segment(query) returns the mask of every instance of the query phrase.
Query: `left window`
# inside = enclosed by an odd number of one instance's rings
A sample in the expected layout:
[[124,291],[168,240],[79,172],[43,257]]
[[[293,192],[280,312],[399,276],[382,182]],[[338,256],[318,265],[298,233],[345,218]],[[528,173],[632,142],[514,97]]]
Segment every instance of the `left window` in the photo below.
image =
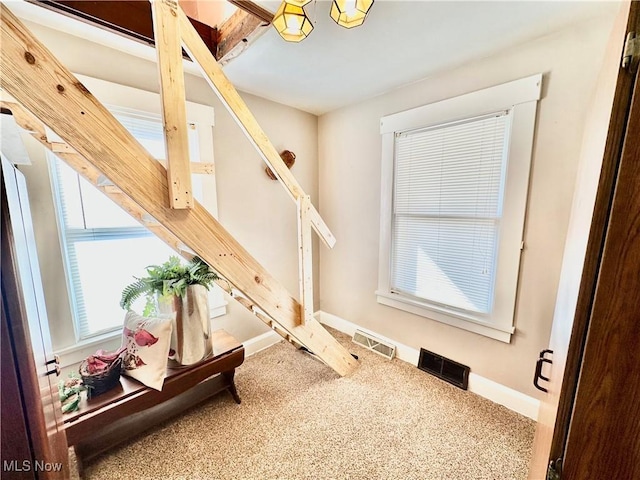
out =
[[[122,288],[131,282],[134,276],[143,276],[148,265],[162,263],[176,253],[168,246],[57,157],[49,152],[49,161],[60,234],[75,331],[77,341],[85,341],[97,336],[120,329],[124,313],[119,305]],[[154,158],[164,162],[165,149],[162,120],[158,113],[108,105],[111,112]],[[202,139],[197,125],[192,123],[188,124],[190,161],[201,161],[200,147]],[[194,196],[202,202],[202,187],[199,177],[194,177],[193,186]],[[144,299],[140,299],[141,304],[133,306],[138,312],[143,308]],[[204,125],[209,128],[206,136],[210,136],[211,125]]]
[[80,341],[121,327],[123,315],[118,303],[122,289],[134,276],[141,276],[146,266],[164,261],[172,254],[172,250],[145,228],[141,226],[59,159],[54,158],[52,163],[56,178],[61,237],[64,247],[66,268],[76,333]]

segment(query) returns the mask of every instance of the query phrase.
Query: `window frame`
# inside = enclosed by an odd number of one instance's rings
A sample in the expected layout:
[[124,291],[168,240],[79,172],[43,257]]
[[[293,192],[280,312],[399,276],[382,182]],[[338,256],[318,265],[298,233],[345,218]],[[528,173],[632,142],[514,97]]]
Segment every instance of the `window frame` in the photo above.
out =
[[[117,115],[139,115],[162,121],[160,94],[82,75],[76,74],[78,78],[106,107]],[[56,219],[67,286],[72,317],[69,321],[72,322],[76,348],[120,335],[121,326],[86,334],[81,331],[78,309],[76,288],[79,279],[74,279],[69,264],[71,252],[68,245],[67,235],[60,199],[56,168],[53,164],[56,155],[51,153],[48,157],[49,169],[56,214]],[[198,143],[199,159],[194,161],[214,163],[213,150],[214,109],[210,106],[186,101],[187,122],[198,130]],[[202,193],[202,202],[214,217],[218,216],[215,175],[202,175],[195,179],[193,191]],[[108,230],[114,234],[123,233],[116,239],[152,237],[152,232],[141,225],[137,227],[116,227],[97,230]],[[221,291],[215,291],[210,294],[210,312],[212,317],[226,314],[226,303]],[[47,137],[49,142],[64,142],[53,132],[47,128]],[[92,237],[92,230],[87,230],[85,234],[75,235],[82,242],[81,236]],[[70,227],[69,231],[78,230]]]
[[[521,251],[524,247],[523,235],[537,107],[541,95],[542,73],[390,115],[381,118],[380,129],[382,140],[380,233],[378,287],[375,293],[378,303],[405,311],[504,342],[509,343],[513,333]],[[391,291],[391,267],[395,148],[396,133],[461,121],[490,114],[502,110],[508,110],[512,115],[508,154],[503,216],[500,223],[498,255],[493,307],[491,314],[473,314]]]

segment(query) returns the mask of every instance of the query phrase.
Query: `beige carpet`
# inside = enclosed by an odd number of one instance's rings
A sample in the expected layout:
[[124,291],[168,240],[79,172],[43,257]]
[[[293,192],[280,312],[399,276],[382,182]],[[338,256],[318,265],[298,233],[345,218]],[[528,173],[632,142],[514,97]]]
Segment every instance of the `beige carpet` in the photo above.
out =
[[376,479],[509,480],[526,478],[534,431],[534,422],[482,398],[447,384],[400,360],[390,361],[356,346],[344,335],[335,332],[337,338],[360,357],[361,367],[350,378],[340,378],[317,360],[283,342],[248,358],[236,373],[237,384],[243,403],[237,406],[226,392],[184,415],[86,465],[85,479],[100,479]]

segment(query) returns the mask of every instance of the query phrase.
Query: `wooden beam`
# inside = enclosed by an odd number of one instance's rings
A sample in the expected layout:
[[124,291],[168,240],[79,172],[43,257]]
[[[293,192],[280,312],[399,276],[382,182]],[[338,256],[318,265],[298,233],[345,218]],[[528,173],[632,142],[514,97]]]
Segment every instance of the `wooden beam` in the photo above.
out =
[[187,128],[186,99],[181,49],[180,28],[177,15],[178,8],[176,0],[151,0],[161,91],[161,100],[167,163],[167,176],[170,190],[169,197],[171,207],[177,209],[187,209],[193,206],[193,199],[189,158],[189,144]]
[[106,186],[102,187],[103,190],[106,194],[111,195],[121,195],[122,191],[115,185],[104,185]]
[[[19,126],[27,131],[46,148],[55,153],[84,178],[157,236],[178,253],[189,260],[195,256],[184,248],[186,247],[181,240],[172,234],[151,216],[118,189],[114,191],[109,188],[114,184],[109,180],[84,158],[71,149],[60,149],[59,145],[67,144],[49,143],[45,133],[45,128],[43,124],[12,99],[10,100],[0,100],[0,107],[8,109],[11,113]],[[284,329],[272,320],[260,312],[253,303],[236,290],[234,290],[226,279],[219,279],[216,283],[219,287],[275,330],[278,325],[278,332],[285,338]]]
[[[119,190],[112,192],[108,187],[114,185],[85,159],[75,152],[63,151],[56,154],[88,181],[159,238],[183,257],[191,260],[194,256],[181,241],[141,208]],[[219,278],[215,283],[232,298],[246,308],[258,318],[296,347],[300,347],[301,343],[283,327],[265,314],[239,291],[233,289],[227,279]],[[9,109],[20,127],[26,130],[44,146],[53,152],[55,144],[47,142],[44,125],[13,100],[11,101],[0,101],[0,106]]]
[[[46,148],[54,153],[98,189],[139,222],[153,231],[152,227],[160,226],[157,222],[149,222],[149,215],[145,212],[119,189],[94,167],[66,144],[48,143],[44,125],[35,118],[20,105],[16,103],[5,101],[0,101],[0,106],[11,111],[19,126],[27,131]],[[160,237],[172,248],[177,249],[183,244],[176,238],[165,235]],[[63,145],[69,148],[61,147]]]
[[198,162],[191,162],[191,174],[198,174],[215,175],[215,168],[214,163]]
[[[38,120],[33,118],[30,114],[23,109],[14,109],[8,108],[12,103],[3,99],[1,103],[3,107],[10,110],[15,121],[18,126],[25,130],[31,135],[41,141],[47,142],[47,136],[45,128]],[[5,98],[7,95],[3,95]]]
[[57,153],[72,153],[76,152],[67,144],[65,143],[53,142],[55,143],[51,143],[51,148],[52,152]]
[[[202,42],[182,11],[179,9],[180,28],[184,46],[190,56],[199,66],[205,78],[235,120],[258,151],[261,156],[295,201],[305,193],[295,178],[288,169],[277,151],[229,80],[224,74],[221,68]],[[310,213],[311,222],[319,236],[329,248],[334,247],[335,239],[315,208],[312,205]]]
[[10,11],[4,4],[0,4],[1,37],[3,60],[0,64],[1,86],[33,115],[44,123],[88,161],[97,172],[112,180],[117,187],[138,207],[158,220],[164,229],[195,252],[270,317],[341,375],[347,375],[357,368],[357,361],[315,320],[300,326],[300,304],[196,201],[191,211],[169,209],[167,196],[169,191],[165,170],[81,83],[31,33]]
[[299,276],[300,300],[303,310],[301,315],[301,319],[303,323],[313,320],[314,311],[313,290],[312,246],[311,227],[309,216],[311,205],[310,196],[306,195],[299,198],[297,202],[298,224],[299,266]]
[[[211,175],[215,175],[215,167],[214,163],[202,162],[190,162],[190,170],[191,174]],[[56,142],[52,142],[50,145],[50,150],[55,153],[76,153],[72,147],[65,143]],[[105,176],[103,181],[109,181]]]
[[223,64],[236,57],[253,40],[266,30],[267,23],[256,17],[242,10],[238,10],[228,19],[220,25],[218,31],[219,35],[217,45],[216,59]]
[[254,2],[249,0],[227,0],[232,4],[244,11],[258,18],[269,25],[273,20],[274,14],[270,11],[266,9]]

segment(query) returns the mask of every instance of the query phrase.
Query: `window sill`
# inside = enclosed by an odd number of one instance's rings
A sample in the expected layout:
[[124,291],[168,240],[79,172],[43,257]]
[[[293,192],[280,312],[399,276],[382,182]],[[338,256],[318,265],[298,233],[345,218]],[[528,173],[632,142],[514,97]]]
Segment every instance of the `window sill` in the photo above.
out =
[[63,368],[79,363],[88,356],[96,352],[97,349],[113,350],[117,349],[121,344],[122,332],[121,328],[113,331],[102,334],[80,341],[73,345],[54,352],[60,359],[60,367]]
[[510,343],[511,337],[515,330],[515,327],[503,328],[489,325],[473,319],[466,319],[438,311],[420,302],[399,295],[386,292],[377,291],[376,294],[378,303],[395,308],[436,321],[500,341],[506,343]]

